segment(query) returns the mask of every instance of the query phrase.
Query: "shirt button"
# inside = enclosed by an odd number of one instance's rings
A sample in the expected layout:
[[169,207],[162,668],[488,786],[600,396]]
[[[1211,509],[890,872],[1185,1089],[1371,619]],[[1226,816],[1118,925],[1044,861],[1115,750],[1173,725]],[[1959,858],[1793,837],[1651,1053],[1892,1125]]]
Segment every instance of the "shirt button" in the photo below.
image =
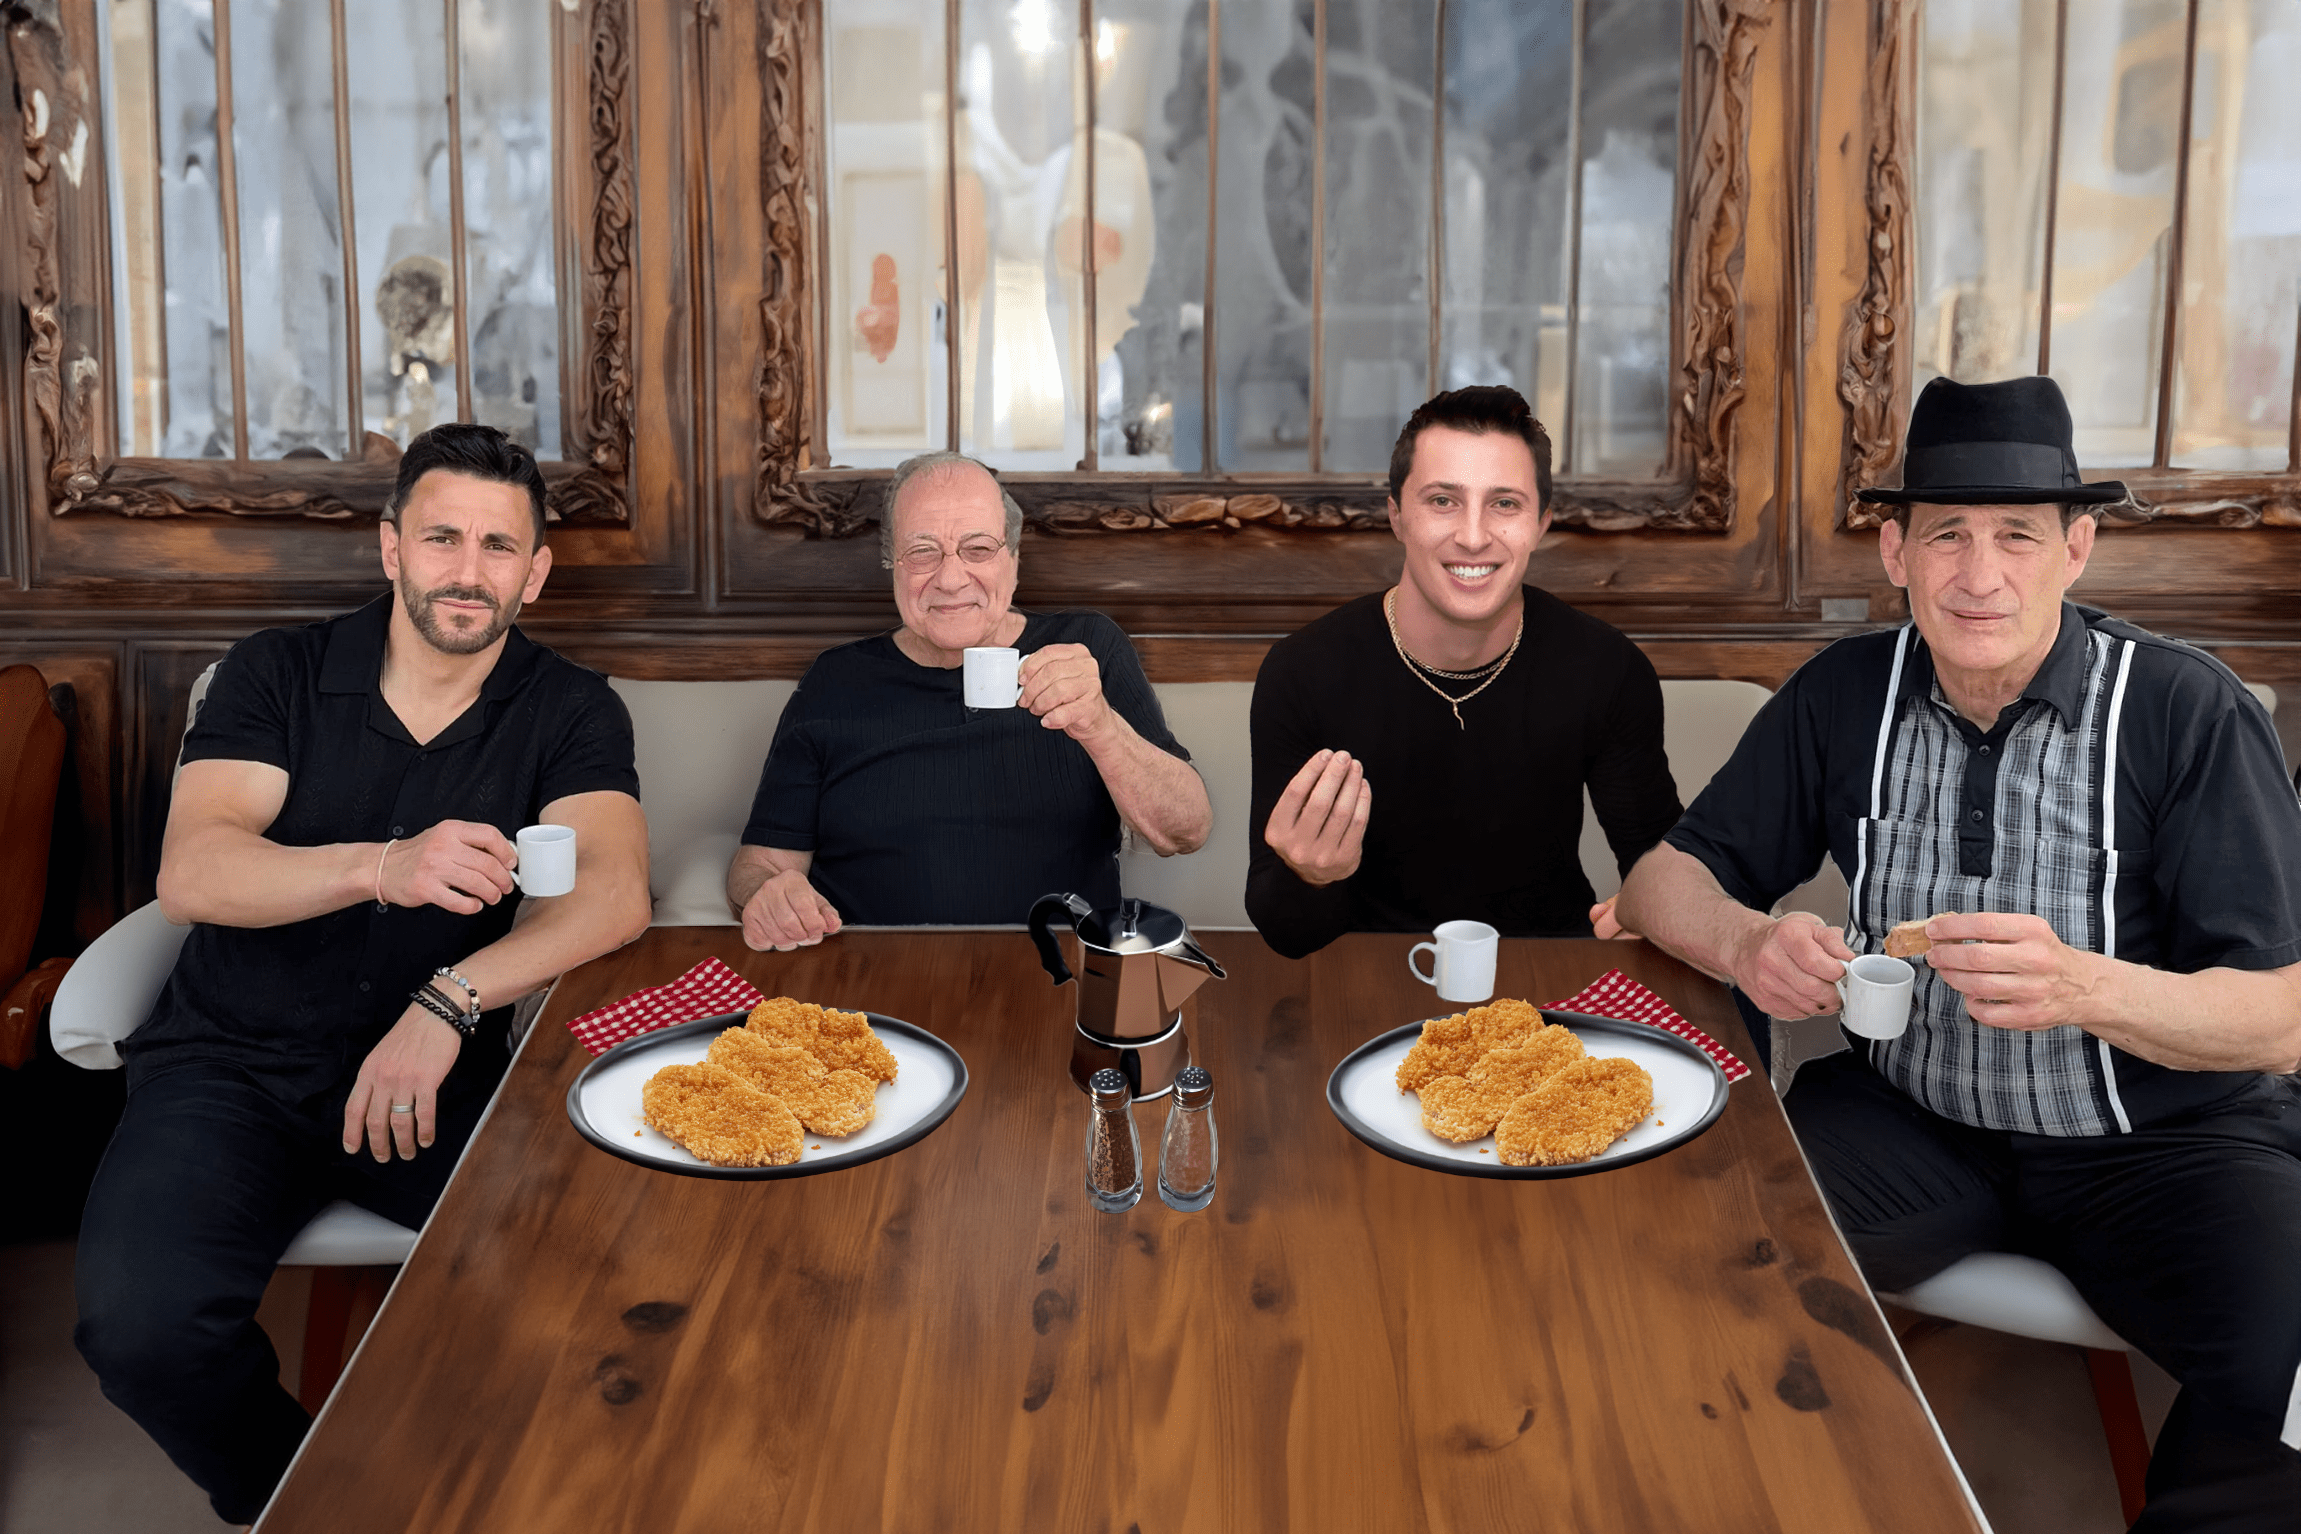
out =
[[1992,754],[1992,747],[1986,744],[1982,744],[1978,749],[1980,755],[1986,757]]
[[358,985],[359,992],[366,993],[372,991],[372,984],[367,981],[361,981]]
[[391,828],[391,836],[396,839],[405,836],[404,827],[396,825]]
[[1975,823],[1982,823],[1985,819],[1985,812],[1979,809],[1975,809],[1970,812],[1970,819]]

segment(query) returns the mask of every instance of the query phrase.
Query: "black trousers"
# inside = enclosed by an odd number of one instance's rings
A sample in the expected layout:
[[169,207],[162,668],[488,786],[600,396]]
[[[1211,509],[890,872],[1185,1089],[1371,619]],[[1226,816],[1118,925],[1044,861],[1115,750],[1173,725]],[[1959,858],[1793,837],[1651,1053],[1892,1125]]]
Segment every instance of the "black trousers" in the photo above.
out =
[[2064,1271],[2106,1325],[2168,1371],[2183,1387],[2159,1436],[2147,1481],[2148,1505],[2135,1530],[2278,1531],[2301,1530],[2301,1451],[2280,1440],[2301,1404],[2301,1082],[2271,1076],[2206,1112],[2123,1136],[2075,1139],[1973,1129],[1924,1110],[1849,1051],[1801,1066],[1785,1107],[1866,1278],[1880,1291],[1902,1290],[1974,1251],[1999,1250],[2035,1256]]
[[208,1495],[217,1514],[229,1524],[255,1520],[302,1440],[311,1419],[279,1382],[279,1359],[254,1314],[280,1256],[309,1218],[340,1197],[412,1228],[420,1227],[441,1192],[501,1073],[455,1072],[443,1086],[434,1145],[408,1161],[376,1162],[368,1152],[347,1156],[341,1145],[342,1095],[301,1106],[283,1105],[234,1066],[202,1063],[173,1066],[134,1083],[89,1195],[77,1252],[78,1346],[110,1400],[135,1420]]

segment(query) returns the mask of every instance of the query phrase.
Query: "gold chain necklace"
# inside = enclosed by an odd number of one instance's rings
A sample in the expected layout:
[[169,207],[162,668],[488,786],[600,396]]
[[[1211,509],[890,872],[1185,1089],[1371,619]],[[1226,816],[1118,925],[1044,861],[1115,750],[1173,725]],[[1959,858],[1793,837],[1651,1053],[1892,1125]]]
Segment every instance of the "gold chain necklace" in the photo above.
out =
[[[1498,679],[1516,653],[1523,636],[1524,619],[1523,606],[1510,646],[1500,658],[1488,666],[1461,673],[1442,671],[1415,660],[1404,647],[1395,616],[1395,600],[1398,589],[1394,587],[1385,594],[1383,607],[1390,636],[1401,660],[1418,680],[1448,703],[1459,728],[1466,730],[1466,724],[1459,711],[1459,705],[1472,699]],[[1453,680],[1464,681],[1483,676],[1478,685],[1459,698],[1446,693],[1425,672]]]

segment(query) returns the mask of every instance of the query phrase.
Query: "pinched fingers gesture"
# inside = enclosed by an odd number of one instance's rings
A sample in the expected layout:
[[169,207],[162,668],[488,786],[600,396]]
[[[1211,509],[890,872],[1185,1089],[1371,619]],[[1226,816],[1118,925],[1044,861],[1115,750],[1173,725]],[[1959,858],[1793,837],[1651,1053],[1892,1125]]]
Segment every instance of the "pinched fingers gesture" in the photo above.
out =
[[1735,968],[1734,979],[1750,1000],[1769,1016],[1791,1018],[1834,1013],[1840,1009],[1835,984],[1855,955],[1839,933],[1809,912],[1790,912],[1772,923]]
[[460,1052],[461,1036],[456,1029],[424,1009],[412,1004],[362,1063],[344,1110],[343,1145],[347,1154],[359,1152],[364,1141],[377,1162],[388,1162],[395,1151],[404,1160],[433,1145],[436,1129],[437,1090]]
[[745,943],[752,949],[784,951],[820,943],[825,936],[837,933],[843,924],[836,910],[813,888],[804,871],[791,868],[766,880],[745,905],[742,924]]
[[1359,865],[1371,809],[1371,788],[1365,779],[1363,765],[1341,750],[1320,750],[1309,759],[1284,789],[1266,825],[1265,841],[1297,876],[1312,885],[1326,885],[1351,876]]
[[1023,658],[1018,669],[1019,705],[1039,717],[1044,727],[1062,730],[1076,739],[1086,739],[1106,726],[1110,709],[1102,689],[1099,666],[1090,650],[1082,644],[1057,644],[1044,647]]
[[1924,957],[1951,987],[1963,994],[1968,1015],[1979,1024],[2021,1030],[2036,1030],[2071,1023],[2087,991],[2080,975],[2080,958],[2040,916],[1997,913],[1944,914],[1928,921],[1926,931],[1932,945]]
[[377,894],[384,903],[406,907],[434,905],[467,916],[502,900],[515,886],[516,847],[495,827],[486,823],[446,820],[409,839],[393,842],[381,857]]

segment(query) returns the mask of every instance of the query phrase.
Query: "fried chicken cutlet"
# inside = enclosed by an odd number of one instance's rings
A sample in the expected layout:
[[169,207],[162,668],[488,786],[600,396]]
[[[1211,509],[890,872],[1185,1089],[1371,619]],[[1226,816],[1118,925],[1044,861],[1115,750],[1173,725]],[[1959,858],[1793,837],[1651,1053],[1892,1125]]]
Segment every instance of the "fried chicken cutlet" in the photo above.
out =
[[641,1089],[645,1121],[706,1163],[727,1167],[785,1165],[798,1160],[805,1142],[800,1123],[783,1100],[767,1094],[719,1064],[708,1063],[669,1065],[657,1071]]
[[1495,1131],[1498,1158],[1512,1166],[1550,1166],[1584,1162],[1597,1155],[1646,1118],[1653,1108],[1652,1079],[1645,1069],[1624,1057],[1597,1057],[1573,1062],[1509,1108]]
[[876,1084],[855,1070],[830,1070],[805,1050],[783,1046],[742,1026],[725,1029],[711,1044],[707,1058],[770,1095],[782,1099],[806,1130],[835,1137],[851,1134],[867,1126],[875,1115]]
[[808,1052],[829,1071],[850,1070],[879,1083],[895,1081],[898,1067],[893,1054],[871,1029],[864,1013],[838,1011],[784,997],[764,998],[749,1014],[745,1027],[772,1043]]
[[1513,1103],[1586,1054],[1580,1039],[1568,1029],[1555,1024],[1538,1026],[1521,1044],[1489,1049],[1465,1074],[1435,1077],[1420,1089],[1424,1127],[1433,1135],[1460,1144],[1491,1134]]
[[1505,999],[1474,1007],[1463,1013],[1427,1021],[1419,1038],[1399,1065],[1396,1078],[1400,1092],[1418,1091],[1428,1082],[1442,1076],[1465,1076],[1489,1050],[1521,1044],[1526,1037],[1544,1026],[1539,1011],[1524,1001]]

